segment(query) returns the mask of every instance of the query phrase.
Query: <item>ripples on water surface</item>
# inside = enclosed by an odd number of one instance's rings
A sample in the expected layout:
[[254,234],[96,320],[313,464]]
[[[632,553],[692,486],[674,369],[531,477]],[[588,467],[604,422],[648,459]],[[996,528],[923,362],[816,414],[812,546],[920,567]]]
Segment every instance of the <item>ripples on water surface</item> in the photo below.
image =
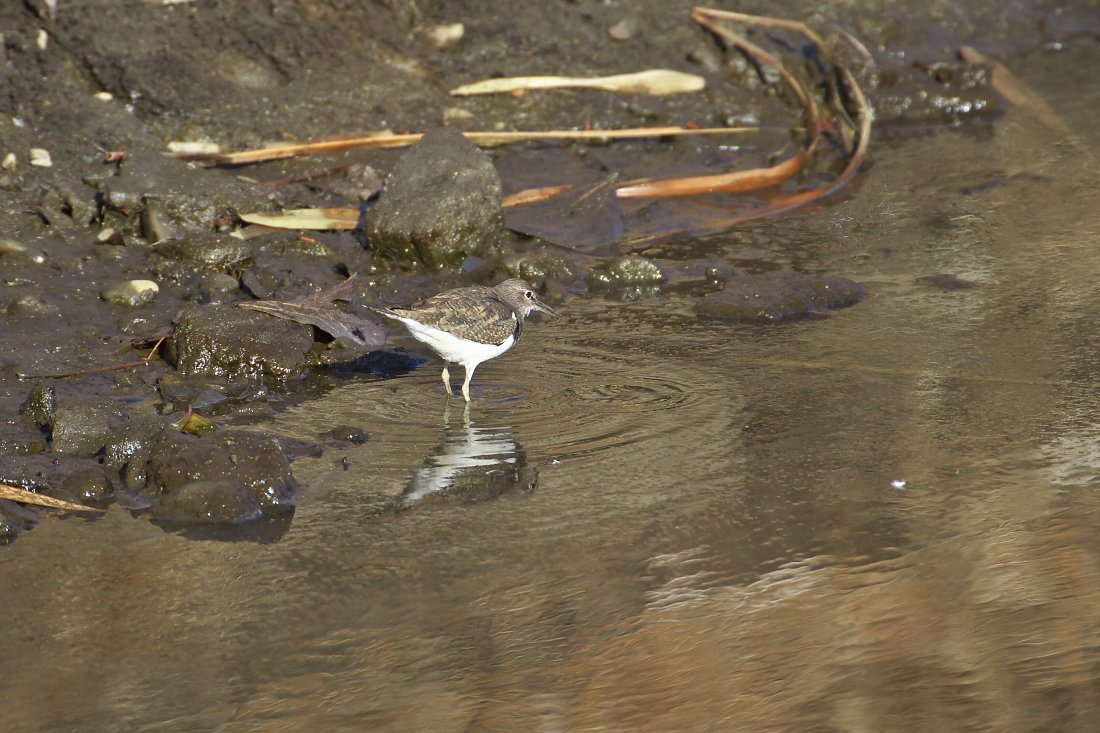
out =
[[[981,141],[960,133],[882,144],[857,196],[806,217],[759,225],[773,247],[805,269],[856,277],[872,292],[868,301],[826,319],[766,327],[698,322],[685,295],[621,305],[593,297],[569,300],[556,320],[533,322],[519,348],[477,370],[471,414],[443,394],[435,362],[394,380],[344,379],[326,394],[279,415],[277,430],[308,440],[340,424],[368,429],[371,441],[294,464],[307,495],[285,537],[271,544],[201,542],[166,533],[115,509],[102,521],[49,521],[5,551],[0,573],[6,605],[8,659],[0,675],[9,730],[428,731],[463,730],[1094,730],[1100,714],[1099,411],[1098,404],[1096,168],[1092,161],[1043,146],[1033,123],[1012,116]],[[1085,120],[1096,110],[1097,90],[1082,70],[1051,103]],[[944,271],[978,282],[974,291],[942,292],[914,281]],[[1048,150],[1043,161],[1020,151]]]

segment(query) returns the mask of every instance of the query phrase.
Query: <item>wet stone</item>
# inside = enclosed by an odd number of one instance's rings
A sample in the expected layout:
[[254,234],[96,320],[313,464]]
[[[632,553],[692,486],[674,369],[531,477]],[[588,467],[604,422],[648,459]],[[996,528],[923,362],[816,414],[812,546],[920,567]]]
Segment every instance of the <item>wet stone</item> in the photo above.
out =
[[47,259],[45,251],[25,244],[9,238],[0,238],[0,256],[5,268],[20,264],[31,264],[36,265],[45,263]]
[[325,443],[333,447],[343,447],[356,445],[360,445],[367,442],[370,438],[370,434],[361,428],[353,426],[340,426],[331,429],[323,433],[319,436]]
[[131,418],[128,408],[105,399],[60,395],[50,423],[51,442],[54,452],[85,456],[92,456],[102,450],[115,430]]
[[620,257],[610,262],[606,267],[589,272],[587,278],[588,283],[593,289],[611,293],[616,299],[627,301],[635,301],[658,296],[666,276],[658,264],[646,258],[632,255]]
[[221,269],[242,263],[252,256],[252,249],[247,243],[227,235],[206,234],[188,236],[183,238],[164,241],[156,246],[155,251],[164,258],[181,262],[201,268]]
[[568,282],[576,278],[575,270],[567,260],[559,255],[543,250],[510,255],[504,258],[501,264],[505,270],[510,276],[524,279],[534,284],[538,284],[548,279],[554,279]]
[[4,308],[4,313],[13,316],[31,318],[49,318],[60,317],[62,313],[59,307],[50,303],[35,295],[24,295],[15,299]]
[[309,326],[275,318],[258,312],[226,306],[207,306],[193,309],[184,314],[167,343],[167,358],[184,374],[242,375],[287,377],[297,374],[305,367],[307,353],[314,342]]
[[72,495],[81,501],[92,501],[106,499],[113,491],[112,483],[102,468],[95,466],[78,470],[66,477],[61,486],[62,490]]
[[239,180],[227,171],[199,168],[163,155],[156,150],[138,150],[126,156],[117,175],[95,182],[113,218],[123,215],[132,229],[138,226],[132,219],[139,216],[142,233],[152,241],[157,241],[164,236],[177,236],[184,232],[208,232],[219,218],[234,219],[237,214],[266,209],[271,206],[267,198],[268,191],[262,191]]
[[148,280],[131,280],[108,287],[102,292],[101,297],[107,302],[117,305],[129,307],[137,307],[151,302],[159,292],[159,287],[155,282]]
[[57,452],[83,456],[92,456],[102,450],[114,432],[125,426],[139,425],[138,431],[148,432],[146,421],[124,405],[104,398],[59,392],[55,386],[40,382],[32,388],[21,409],[22,413],[38,427],[50,434],[52,449]]
[[226,479],[192,481],[181,486],[155,503],[149,510],[150,515],[161,520],[180,522],[236,524],[257,519],[262,515],[263,510],[257,498],[243,482]]
[[201,281],[201,287],[213,292],[227,293],[237,289],[239,284],[238,280],[232,276],[228,274],[220,272],[213,272],[204,274]]
[[21,413],[28,417],[39,429],[47,429],[52,422],[57,403],[57,392],[55,387],[47,382],[37,382],[31,389],[21,408]]
[[130,315],[120,318],[116,323],[118,329],[124,333],[131,334],[147,334],[152,332],[159,327],[160,323],[154,319],[147,315]]
[[297,499],[299,487],[291,472],[289,460],[276,441],[260,434],[243,432],[221,432],[197,438],[176,433],[166,435],[154,448],[146,464],[147,483],[141,494],[153,500],[151,512],[157,518],[189,522],[238,522],[256,518],[261,514],[292,506]]
[[610,274],[616,282],[625,285],[634,285],[653,284],[661,282],[664,276],[659,266],[646,258],[634,256],[624,256],[613,261],[609,269]]
[[743,276],[728,281],[723,290],[703,297],[694,306],[695,312],[701,316],[728,320],[768,322],[854,305],[867,297],[864,288],[858,283],[843,277],[812,275],[790,271],[777,271],[763,274]]
[[467,255],[487,256],[497,249],[504,231],[502,182],[489,158],[455,128],[443,128],[430,131],[403,155],[387,179],[378,202],[367,215],[366,234],[372,250],[405,263],[422,263],[430,267],[460,266]]

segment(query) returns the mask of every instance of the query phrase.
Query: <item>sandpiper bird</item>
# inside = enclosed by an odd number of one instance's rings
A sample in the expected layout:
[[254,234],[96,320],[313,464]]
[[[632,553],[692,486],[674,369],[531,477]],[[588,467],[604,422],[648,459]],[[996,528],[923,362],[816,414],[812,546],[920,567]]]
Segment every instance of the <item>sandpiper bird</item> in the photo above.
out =
[[517,342],[523,331],[525,319],[534,310],[554,315],[554,310],[540,300],[531,285],[521,279],[509,279],[491,287],[481,286],[463,287],[442,292],[423,301],[406,307],[374,308],[378,313],[403,323],[414,338],[427,345],[444,360],[442,378],[449,395],[453,395],[448,368],[451,362],[461,364],[466,372],[461,392],[466,402],[470,402],[469,387],[474,371],[480,363],[503,354]]

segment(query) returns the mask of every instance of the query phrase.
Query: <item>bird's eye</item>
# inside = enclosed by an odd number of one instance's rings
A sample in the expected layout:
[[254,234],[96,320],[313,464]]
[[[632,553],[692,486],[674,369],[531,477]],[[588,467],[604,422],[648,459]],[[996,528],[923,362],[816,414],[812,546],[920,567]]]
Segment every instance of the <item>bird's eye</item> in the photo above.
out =
[[532,291],[526,291],[524,296],[528,299],[532,299],[533,295]]

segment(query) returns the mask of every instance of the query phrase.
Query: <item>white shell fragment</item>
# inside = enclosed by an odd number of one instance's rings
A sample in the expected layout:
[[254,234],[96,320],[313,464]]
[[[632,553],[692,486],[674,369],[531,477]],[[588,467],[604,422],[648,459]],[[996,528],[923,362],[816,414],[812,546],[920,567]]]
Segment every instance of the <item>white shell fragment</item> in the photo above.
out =
[[53,167],[52,158],[48,150],[41,148],[31,148],[29,151],[29,162],[31,166],[40,167]]

